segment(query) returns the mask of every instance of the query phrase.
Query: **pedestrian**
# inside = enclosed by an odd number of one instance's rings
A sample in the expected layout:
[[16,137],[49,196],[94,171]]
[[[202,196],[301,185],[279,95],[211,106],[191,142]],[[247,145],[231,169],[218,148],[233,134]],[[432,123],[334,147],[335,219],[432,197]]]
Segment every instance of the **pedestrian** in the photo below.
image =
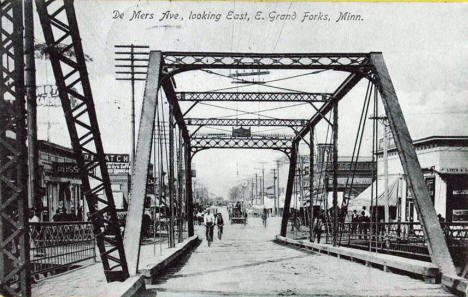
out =
[[444,216],[443,218],[442,215],[440,213],[437,215],[439,222],[440,224],[441,222],[441,224],[445,222]]
[[351,217],[351,234],[355,234],[356,232],[357,226],[359,222],[359,216],[356,209],[354,210],[353,211]]
[[68,215],[68,221],[77,221],[77,216],[75,214],[75,209],[76,208],[72,207],[70,213]]
[[370,216],[366,209],[366,206],[363,206],[362,209],[360,219],[361,231],[364,236],[364,239],[367,240],[367,233],[369,228]]
[[83,213],[81,205],[79,208],[78,206],[77,217],[77,221],[83,221]]
[[221,240],[223,232],[224,221],[221,213],[218,213],[216,219],[216,224],[218,227],[218,239]]
[[143,216],[142,223],[141,234],[141,238],[147,238],[149,237],[151,222],[151,218],[149,214],[145,212]]
[[62,208],[58,208],[56,212],[53,217],[53,221],[55,222],[59,222],[63,220]]
[[323,216],[324,215],[320,214],[316,221],[314,228],[314,232],[317,240],[317,243],[320,243],[321,236],[323,231],[324,231],[325,226],[323,222]]
[[209,208],[208,208],[206,213],[204,217],[204,222],[206,229],[205,235],[208,243],[208,246],[210,246],[213,239],[213,231],[215,220],[215,219]]
[[32,223],[36,223],[40,222],[40,218],[37,215],[35,210],[34,209],[30,209],[29,214],[29,222]]

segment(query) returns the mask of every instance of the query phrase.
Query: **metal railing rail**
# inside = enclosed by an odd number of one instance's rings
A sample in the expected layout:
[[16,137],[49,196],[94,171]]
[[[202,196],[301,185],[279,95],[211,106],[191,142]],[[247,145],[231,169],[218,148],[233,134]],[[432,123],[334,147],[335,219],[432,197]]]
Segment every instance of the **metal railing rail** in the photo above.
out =
[[74,264],[92,259],[96,260],[95,243],[95,237],[93,231],[93,226],[91,222],[43,222],[39,223],[29,223],[30,243],[30,261],[33,275],[44,274],[62,269],[68,269]]

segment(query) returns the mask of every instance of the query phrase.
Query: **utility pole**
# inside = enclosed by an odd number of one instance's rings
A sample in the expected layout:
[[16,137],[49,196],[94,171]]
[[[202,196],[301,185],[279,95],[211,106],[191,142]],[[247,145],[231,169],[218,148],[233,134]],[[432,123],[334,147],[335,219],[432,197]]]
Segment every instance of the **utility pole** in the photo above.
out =
[[254,181],[252,176],[251,183],[251,203],[254,204],[254,196],[255,198],[254,193]]
[[[385,223],[389,223],[389,194],[388,183],[389,179],[388,172],[388,135],[389,131],[388,126],[386,122],[386,120],[385,119],[383,123],[384,127],[384,145],[383,152],[384,162],[383,166],[384,170],[384,179],[385,201]],[[386,233],[388,235],[389,224],[386,224],[387,228]]]
[[[304,189],[303,180],[303,156],[299,155],[300,161],[300,168],[299,177],[300,189],[300,193],[301,201],[299,202],[303,202],[304,200],[304,194],[303,187]],[[300,207],[299,208],[300,210]]]
[[275,215],[277,215],[279,214],[280,194],[279,177],[279,173],[280,161],[278,160],[276,160],[277,172],[277,188],[278,197],[275,197],[276,208]]
[[264,166],[262,163],[262,204],[264,205],[265,188],[265,184],[264,171]]
[[178,190],[178,208],[177,206],[178,212],[177,216],[178,228],[178,241],[179,243],[183,241],[183,235],[182,231],[183,227],[183,218],[182,203],[183,205],[182,192],[183,194],[182,187],[183,183],[182,182],[183,177],[182,168],[182,132],[181,134],[179,130],[178,137],[179,135],[178,139],[177,162],[177,172],[178,176],[177,180],[178,184],[177,188]]
[[173,126],[174,118],[173,111],[173,107],[170,103],[169,108],[169,186],[168,184],[169,190],[169,206],[170,210],[169,233],[169,248],[175,248],[174,233],[174,135]]
[[27,131],[28,153],[28,205],[37,209],[42,208],[42,202],[39,196],[39,185],[38,158],[37,135],[37,112],[36,89],[36,73],[34,49],[34,29],[33,6],[33,0],[24,0],[24,20],[25,24],[24,29],[25,78],[25,83],[27,106]]
[[[370,119],[379,121],[383,124],[384,128],[383,149],[383,154],[384,188],[384,197],[385,202],[384,207],[384,219],[386,223],[389,223],[389,194],[388,183],[389,179],[388,170],[388,156],[389,136],[388,138],[390,132],[389,127],[386,116],[378,116],[376,117],[370,117]],[[388,234],[389,225],[386,224],[386,234]],[[377,181],[378,179],[378,173],[377,175]]]
[[338,228],[337,230],[338,224],[338,212],[337,207],[338,203],[337,190],[337,186],[338,154],[337,150],[338,142],[338,103],[336,103],[333,109],[333,149],[332,153],[333,163],[333,245],[336,245],[337,236]]
[[257,204],[258,188],[258,182],[257,173],[255,173],[255,203]]
[[274,206],[274,210],[273,212],[276,216],[277,211],[276,200],[276,180],[277,178],[276,173],[276,169],[274,168],[272,169],[273,173],[273,190],[274,194],[273,192]]
[[[133,165],[135,158],[135,87],[135,81],[146,81],[146,70],[149,59],[149,46],[143,45],[137,45],[132,44],[128,45],[117,45],[113,46],[119,51],[115,51],[116,58],[114,59],[116,63],[120,63],[124,62],[124,64],[115,64],[116,69],[123,68],[123,71],[117,71],[115,72],[117,76],[116,80],[125,80],[131,82],[131,129],[132,133],[131,138],[131,164]],[[143,70],[137,70],[143,68]]]

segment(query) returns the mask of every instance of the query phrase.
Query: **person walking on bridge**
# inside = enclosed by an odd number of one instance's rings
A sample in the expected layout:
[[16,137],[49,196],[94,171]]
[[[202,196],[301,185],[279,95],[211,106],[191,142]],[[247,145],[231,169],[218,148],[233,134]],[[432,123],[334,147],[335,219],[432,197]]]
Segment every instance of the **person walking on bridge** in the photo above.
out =
[[208,243],[208,246],[210,246],[213,239],[213,232],[215,220],[214,215],[212,214],[210,209],[208,208],[206,213],[204,217],[204,222],[206,229],[206,239]]
[[222,237],[224,221],[221,213],[217,213],[216,220],[216,224],[218,228],[218,238],[220,241]]

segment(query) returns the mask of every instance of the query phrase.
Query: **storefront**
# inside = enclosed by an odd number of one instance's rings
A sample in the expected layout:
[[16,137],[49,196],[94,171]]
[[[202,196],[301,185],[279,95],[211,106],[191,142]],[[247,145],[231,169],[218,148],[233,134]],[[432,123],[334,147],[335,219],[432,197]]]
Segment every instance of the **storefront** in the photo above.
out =
[[40,210],[40,217],[42,221],[51,221],[59,208],[69,214],[74,214],[79,220],[83,215],[83,197],[81,187],[81,181],[75,161],[73,152],[71,149],[46,141],[38,140],[39,158],[39,166],[41,174],[41,197],[42,207]]
[[[433,136],[413,141],[415,148],[424,176],[431,200],[434,206],[436,213],[441,215],[446,222],[468,222],[468,136],[462,136],[455,137],[449,136]],[[396,149],[394,145],[388,149],[388,165],[389,189],[392,185],[392,177],[401,175],[396,197],[391,196],[390,206],[397,206],[395,212],[390,212],[391,218],[395,217],[403,222],[418,222],[418,217],[415,202],[410,189],[407,184],[401,163]],[[378,182],[372,186],[384,190],[384,166],[383,150],[377,152],[378,162]],[[363,201],[363,197],[357,196],[356,202]],[[384,202],[384,197],[379,196],[380,201]],[[369,191],[365,190],[362,195]]]

